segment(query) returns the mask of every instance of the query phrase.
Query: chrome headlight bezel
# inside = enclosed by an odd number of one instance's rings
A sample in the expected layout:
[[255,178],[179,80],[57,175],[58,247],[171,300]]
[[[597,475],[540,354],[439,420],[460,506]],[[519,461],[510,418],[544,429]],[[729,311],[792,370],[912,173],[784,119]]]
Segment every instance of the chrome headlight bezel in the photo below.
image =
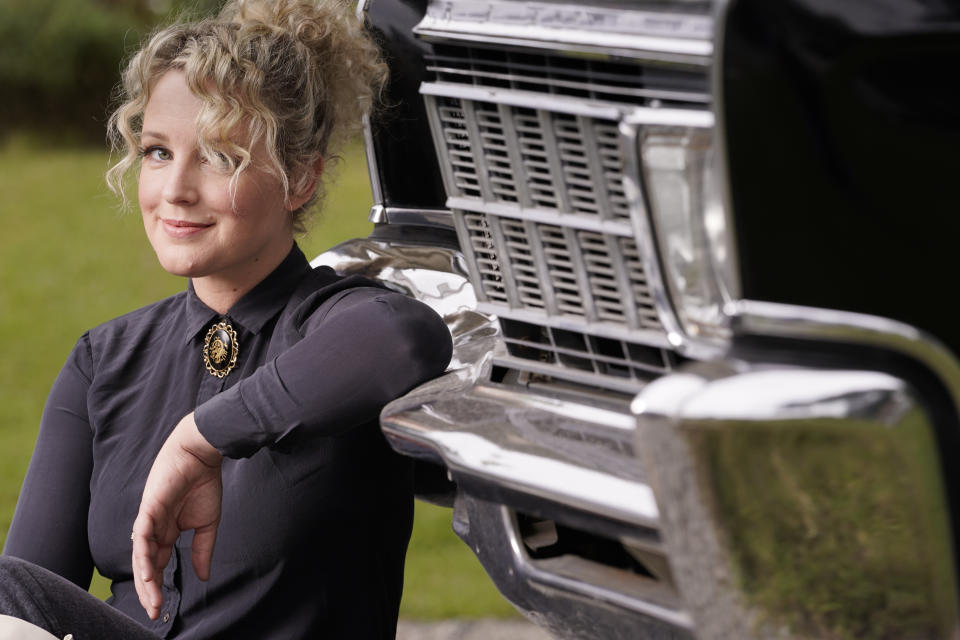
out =
[[715,128],[672,125],[649,125],[642,128],[637,141],[641,161],[645,195],[662,268],[662,275],[681,334],[679,342],[722,343],[729,341],[731,334],[728,305],[739,298],[740,284],[730,212],[725,204],[719,154],[715,140]]

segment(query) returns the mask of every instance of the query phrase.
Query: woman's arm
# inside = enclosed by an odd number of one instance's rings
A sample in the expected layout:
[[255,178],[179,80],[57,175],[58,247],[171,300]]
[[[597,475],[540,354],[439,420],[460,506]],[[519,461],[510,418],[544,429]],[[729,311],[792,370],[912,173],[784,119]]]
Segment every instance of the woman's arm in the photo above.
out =
[[78,342],[56,380],[47,399],[35,447],[4,548],[4,554],[27,560],[63,576],[84,589],[89,587],[93,569],[87,534],[87,520],[90,501],[89,487],[92,468],[92,432],[88,418],[86,400],[90,382],[91,360],[88,336],[84,335]]
[[431,308],[403,295],[376,289],[365,288],[352,291],[326,312],[322,308],[307,321],[304,340],[230,389],[216,396],[197,408],[195,415],[201,434],[226,457],[237,458],[250,456],[261,448],[275,445],[290,437],[335,435],[376,417],[383,405],[421,383],[443,372],[451,357],[451,338],[444,322]]
[[153,620],[159,615],[162,599],[159,581],[173,545],[181,530],[195,529],[192,563],[199,578],[207,579],[220,515],[220,456],[242,457],[298,434],[331,436],[374,418],[385,403],[445,370],[451,356],[451,338],[444,322],[427,306],[398,294],[372,289],[359,289],[343,297],[330,309],[321,308],[305,322],[303,340],[271,362],[259,368],[254,374],[200,406],[179,423],[159,453],[149,474],[134,529],[132,562],[136,588],[141,604]]

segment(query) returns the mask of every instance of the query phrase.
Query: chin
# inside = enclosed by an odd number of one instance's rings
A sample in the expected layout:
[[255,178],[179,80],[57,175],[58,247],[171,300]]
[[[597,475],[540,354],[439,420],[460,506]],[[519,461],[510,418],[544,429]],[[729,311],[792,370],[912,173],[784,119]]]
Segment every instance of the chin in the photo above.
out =
[[157,258],[160,265],[164,270],[173,275],[191,278],[200,277],[204,275],[203,261],[193,256],[184,255],[180,252],[162,251],[156,251]]

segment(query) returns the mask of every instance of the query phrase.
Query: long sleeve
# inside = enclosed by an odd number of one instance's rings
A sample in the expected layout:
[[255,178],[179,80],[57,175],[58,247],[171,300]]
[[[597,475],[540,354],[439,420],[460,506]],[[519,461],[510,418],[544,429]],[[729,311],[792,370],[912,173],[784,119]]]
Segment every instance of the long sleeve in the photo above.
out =
[[87,535],[87,518],[90,501],[89,487],[92,468],[92,435],[87,412],[87,390],[90,384],[90,349],[88,336],[84,335],[75,347],[53,385],[44,410],[38,437],[4,549],[4,554],[30,561],[65,577],[84,589],[88,588],[93,570]]
[[201,433],[228,458],[248,457],[261,448],[275,445],[290,437],[335,435],[376,417],[383,405],[417,385],[441,373],[451,358],[451,337],[441,318],[427,306],[399,294],[373,289],[359,289],[341,298],[329,309],[321,308],[306,321],[302,340],[235,386],[197,407],[195,417]]

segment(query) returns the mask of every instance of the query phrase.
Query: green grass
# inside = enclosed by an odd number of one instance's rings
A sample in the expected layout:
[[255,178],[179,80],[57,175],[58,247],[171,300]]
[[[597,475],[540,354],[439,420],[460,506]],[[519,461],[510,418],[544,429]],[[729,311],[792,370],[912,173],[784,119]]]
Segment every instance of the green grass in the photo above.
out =
[[[62,363],[78,337],[90,327],[183,289],[186,281],[162,272],[144,236],[138,212],[121,213],[113,196],[105,188],[102,175],[107,166],[106,154],[98,150],[66,148],[51,149],[14,141],[0,150],[0,295],[0,546],[4,541],[31,452],[45,396]],[[410,548],[402,615],[411,618],[506,616],[515,614],[493,587],[469,549],[452,534],[449,510],[418,503],[414,535]],[[350,147],[337,171],[339,178],[314,229],[299,241],[308,258],[339,241],[368,234],[372,226],[367,221],[371,199],[362,147]],[[105,579],[97,578],[91,590],[103,598],[109,591]]]

